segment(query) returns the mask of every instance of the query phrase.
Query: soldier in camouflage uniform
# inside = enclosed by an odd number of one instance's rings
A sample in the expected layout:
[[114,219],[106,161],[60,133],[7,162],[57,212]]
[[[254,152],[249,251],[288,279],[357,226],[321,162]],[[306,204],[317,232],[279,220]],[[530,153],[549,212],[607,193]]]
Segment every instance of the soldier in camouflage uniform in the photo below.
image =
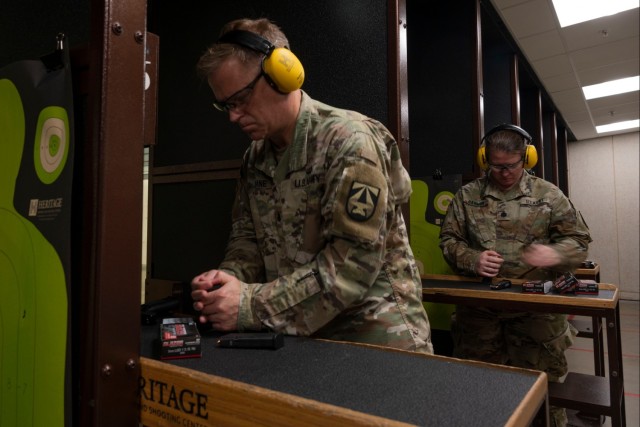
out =
[[[448,263],[459,272],[478,276],[554,280],[557,274],[575,269],[587,256],[588,245],[591,241],[589,231],[581,215],[559,188],[544,180],[531,175],[524,169],[525,153],[531,137],[522,129],[513,125],[502,125],[489,131],[483,141],[488,170],[486,175],[463,186],[450,204],[440,233],[440,246]],[[567,363],[564,352],[573,342],[577,330],[568,323],[566,315],[551,313],[526,313],[471,306],[457,306],[452,329],[454,344],[454,356],[545,371],[550,381],[559,381],[567,372]],[[558,426],[567,425],[566,412],[560,408],[551,408],[551,420]]]
[[411,185],[394,138],[382,124],[361,114],[332,107],[314,100],[299,88],[286,92],[272,85],[261,64],[265,56],[229,37],[228,32],[240,29],[259,34],[278,48],[289,44],[280,29],[266,19],[233,21],[222,28],[223,37],[201,57],[198,67],[213,91],[218,108],[228,112],[230,121],[238,124],[253,141],[244,156],[232,216],[233,224],[224,260],[218,268],[195,277],[192,282],[194,308],[201,311],[200,321],[209,322],[219,331],[273,330],[287,334],[375,344],[432,354],[430,323],[422,304],[421,281],[409,243],[400,205],[409,201]]

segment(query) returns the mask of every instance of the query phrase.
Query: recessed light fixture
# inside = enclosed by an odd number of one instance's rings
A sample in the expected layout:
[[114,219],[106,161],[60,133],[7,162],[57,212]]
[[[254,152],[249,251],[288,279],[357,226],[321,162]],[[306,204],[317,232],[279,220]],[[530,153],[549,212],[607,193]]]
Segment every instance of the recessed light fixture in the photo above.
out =
[[640,126],[640,119],[635,119],[637,120],[632,120],[614,123],[609,124],[600,126],[596,126],[597,133],[603,133],[615,131],[628,129],[639,128]]
[[640,87],[640,76],[635,76],[626,78],[614,80],[584,87],[582,88],[584,95],[587,100],[597,98],[635,91],[638,91]]
[[601,17],[615,14],[627,10],[639,7],[640,0],[552,0],[561,27],[564,27],[587,21]]

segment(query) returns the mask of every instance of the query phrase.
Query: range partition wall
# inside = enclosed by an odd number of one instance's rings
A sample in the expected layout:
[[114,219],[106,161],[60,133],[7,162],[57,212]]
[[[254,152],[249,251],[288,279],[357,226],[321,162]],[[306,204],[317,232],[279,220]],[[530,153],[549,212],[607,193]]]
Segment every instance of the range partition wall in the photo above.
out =
[[407,0],[407,52],[409,101],[410,173],[413,178],[432,176],[438,169],[444,174],[462,174],[466,180],[478,174],[474,153],[481,134],[482,101],[480,97],[482,77],[478,30],[479,10],[476,1],[453,2],[449,1],[429,2],[429,8],[421,0]]

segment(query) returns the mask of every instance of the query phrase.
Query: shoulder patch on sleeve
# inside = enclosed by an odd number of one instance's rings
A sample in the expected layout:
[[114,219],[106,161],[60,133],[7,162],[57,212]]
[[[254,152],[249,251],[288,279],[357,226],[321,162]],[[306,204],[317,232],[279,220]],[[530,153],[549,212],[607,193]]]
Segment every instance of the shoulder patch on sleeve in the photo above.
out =
[[386,216],[388,193],[388,187],[387,182],[381,170],[376,166],[363,162],[350,165],[344,170],[334,209],[335,232],[371,242],[376,241],[380,234],[380,229]]
[[364,183],[353,180],[351,183],[351,187],[346,204],[347,213],[353,220],[361,222],[368,220],[372,216],[376,209],[381,189]]

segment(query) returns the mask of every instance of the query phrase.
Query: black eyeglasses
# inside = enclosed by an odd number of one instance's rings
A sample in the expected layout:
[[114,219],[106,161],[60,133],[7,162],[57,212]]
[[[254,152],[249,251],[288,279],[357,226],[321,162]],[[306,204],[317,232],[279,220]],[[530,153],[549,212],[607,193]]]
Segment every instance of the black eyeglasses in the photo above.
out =
[[509,171],[511,171],[515,169],[524,161],[524,157],[522,157],[519,161],[514,163],[501,165],[497,165],[489,164],[489,168],[496,172],[500,172],[504,170]]
[[256,84],[262,75],[263,75],[262,70],[248,85],[241,89],[237,91],[223,101],[214,101],[213,106],[220,111],[225,112],[229,112],[235,109],[240,107],[248,102],[250,96]]

